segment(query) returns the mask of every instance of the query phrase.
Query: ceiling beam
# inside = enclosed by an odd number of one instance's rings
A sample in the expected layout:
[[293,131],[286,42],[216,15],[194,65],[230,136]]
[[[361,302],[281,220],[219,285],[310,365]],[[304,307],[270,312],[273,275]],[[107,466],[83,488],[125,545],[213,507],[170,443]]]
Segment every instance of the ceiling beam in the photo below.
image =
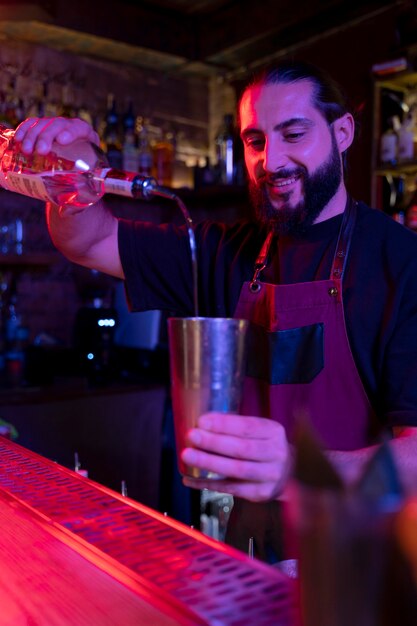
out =
[[61,27],[143,48],[188,59],[195,60],[195,21],[193,17],[181,14],[174,10],[163,9],[144,3],[132,5],[114,0],[101,2],[99,10],[96,3],[86,0],[56,0],[55,25]]
[[239,77],[285,52],[303,44],[379,12],[395,8],[400,9],[409,6],[411,0],[323,0],[316,2],[309,0],[264,0],[259,3],[249,0],[232,0],[204,13],[174,10],[159,7],[151,2],[134,3],[111,0],[102,3],[99,12],[94,4],[84,0],[45,0],[29,3],[18,0],[0,0],[0,33],[6,37],[25,40],[72,52],[160,70],[211,75],[217,73],[229,79]]
[[[260,31],[255,27],[252,34],[235,42],[230,41],[229,45],[222,48],[211,48],[207,46],[204,61],[208,64],[219,67],[230,68],[224,75],[228,79],[242,75],[254,69],[286,54],[290,54],[322,38],[349,28],[354,24],[373,19],[379,14],[389,11],[393,12],[393,19],[399,14],[402,2],[389,1],[365,2],[352,0],[348,3],[344,2],[324,2],[323,12],[306,7],[303,13],[304,0],[300,0],[300,4],[281,21],[278,25],[274,25],[272,19],[268,21],[269,30]],[[303,15],[297,19],[298,11]]]

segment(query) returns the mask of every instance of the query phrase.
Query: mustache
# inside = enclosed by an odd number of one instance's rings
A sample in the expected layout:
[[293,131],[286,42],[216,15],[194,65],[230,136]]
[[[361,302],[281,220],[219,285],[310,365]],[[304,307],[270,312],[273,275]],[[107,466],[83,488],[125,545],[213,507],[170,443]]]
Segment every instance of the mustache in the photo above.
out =
[[289,169],[283,169],[277,172],[273,173],[266,173],[258,179],[258,184],[272,183],[277,182],[281,180],[293,177],[300,177],[306,175],[306,169],[301,167]]

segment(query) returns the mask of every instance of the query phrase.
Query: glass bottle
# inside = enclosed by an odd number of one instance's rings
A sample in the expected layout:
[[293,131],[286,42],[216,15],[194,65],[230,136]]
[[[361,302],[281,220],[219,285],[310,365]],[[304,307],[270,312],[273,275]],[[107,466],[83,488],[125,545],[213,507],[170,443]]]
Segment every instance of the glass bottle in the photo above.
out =
[[28,343],[29,331],[28,327],[23,326],[21,316],[17,310],[17,299],[14,293],[10,299],[4,324],[5,361],[6,377],[6,384],[11,387],[16,387],[21,385],[24,381],[25,359],[25,351]]
[[107,107],[104,132],[104,148],[106,152],[109,163],[112,167],[120,169],[122,166],[122,146],[120,138],[120,122],[115,98],[113,94],[108,94]]
[[413,132],[413,158],[416,162],[417,160],[417,105],[413,105],[411,113],[413,122],[412,126]]
[[174,140],[174,136],[172,132],[165,130],[161,132],[161,136],[156,141],[153,146],[153,175],[160,185],[171,186],[173,177],[173,168],[175,155]]
[[219,170],[219,182],[223,184],[233,184],[233,151],[234,139],[232,123],[233,125],[233,116],[230,114],[226,114],[224,118],[223,124],[218,133],[215,139],[218,166]]
[[388,180],[390,189],[390,199],[389,206],[386,211],[393,219],[399,223],[404,224],[405,220],[405,214],[407,203],[407,186],[404,177],[395,177],[388,176]]
[[414,121],[411,113],[408,113],[400,127],[398,134],[398,160],[400,163],[409,161],[413,159],[414,155],[414,149],[413,126]]
[[138,134],[138,173],[144,176],[151,176],[152,174],[153,158],[150,140],[147,120],[145,120],[139,117],[136,126]]
[[124,137],[123,142],[122,153],[123,169],[127,171],[138,172],[139,157],[136,143],[135,122],[135,116],[133,110],[133,104],[130,100],[127,109],[123,118],[123,133]]
[[215,139],[217,158],[218,177],[220,183],[225,185],[240,184],[243,174],[243,153],[241,149],[241,143],[236,130],[232,113],[224,116],[223,123]]
[[98,201],[106,192],[136,198],[140,197],[147,198],[156,192],[157,185],[154,179],[139,175],[135,172],[127,172],[110,167],[106,156],[99,147],[85,140],[80,140],[64,146],[54,143],[51,152],[45,155],[34,153],[27,155],[21,151],[20,143],[14,140],[14,131],[0,126],[0,186],[11,191],[60,205],[70,205],[81,209]]
[[381,163],[395,165],[397,161],[398,141],[398,136],[395,128],[400,125],[399,118],[390,118],[387,128],[381,136],[380,143],[380,159]]
[[125,136],[127,132],[128,133],[135,133],[135,117],[132,100],[129,100],[125,113],[123,116],[123,130]]
[[[62,86],[61,109],[59,114],[64,117],[72,118],[75,114],[73,103],[74,98],[73,97],[73,92],[72,88],[69,83]],[[45,94],[45,103],[48,99]]]

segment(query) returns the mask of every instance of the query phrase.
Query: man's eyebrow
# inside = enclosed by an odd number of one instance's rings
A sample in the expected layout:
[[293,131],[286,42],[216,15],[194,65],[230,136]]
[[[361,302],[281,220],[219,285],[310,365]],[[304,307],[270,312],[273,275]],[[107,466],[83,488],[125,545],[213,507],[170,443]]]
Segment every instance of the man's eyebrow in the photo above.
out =
[[[288,128],[294,126],[303,126],[307,128],[314,126],[314,122],[308,118],[300,117],[295,117],[284,121],[274,126],[274,131],[280,131]],[[241,134],[242,139],[252,134],[256,134],[262,132],[257,128],[252,128],[250,127],[243,130]]]
[[303,117],[295,117],[284,121],[281,123],[274,126],[274,130],[281,130],[293,126],[300,125],[306,127],[310,127],[314,126],[314,122],[311,119]]

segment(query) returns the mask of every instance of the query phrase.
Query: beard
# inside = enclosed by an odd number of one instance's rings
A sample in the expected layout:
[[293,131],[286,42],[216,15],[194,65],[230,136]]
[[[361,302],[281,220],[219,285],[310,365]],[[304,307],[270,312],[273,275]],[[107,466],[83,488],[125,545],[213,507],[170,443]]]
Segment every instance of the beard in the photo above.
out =
[[304,186],[304,199],[294,206],[289,205],[290,193],[282,194],[283,206],[277,210],[273,205],[268,196],[265,177],[259,183],[249,182],[249,190],[251,201],[255,210],[258,221],[272,229],[278,234],[295,234],[304,232],[314,223],[339,188],[342,179],[341,160],[334,135],[332,132],[332,145],[329,158],[317,168],[311,175],[303,165],[290,170],[286,169],[268,177],[268,181],[275,181],[289,177],[296,176],[303,180]]

